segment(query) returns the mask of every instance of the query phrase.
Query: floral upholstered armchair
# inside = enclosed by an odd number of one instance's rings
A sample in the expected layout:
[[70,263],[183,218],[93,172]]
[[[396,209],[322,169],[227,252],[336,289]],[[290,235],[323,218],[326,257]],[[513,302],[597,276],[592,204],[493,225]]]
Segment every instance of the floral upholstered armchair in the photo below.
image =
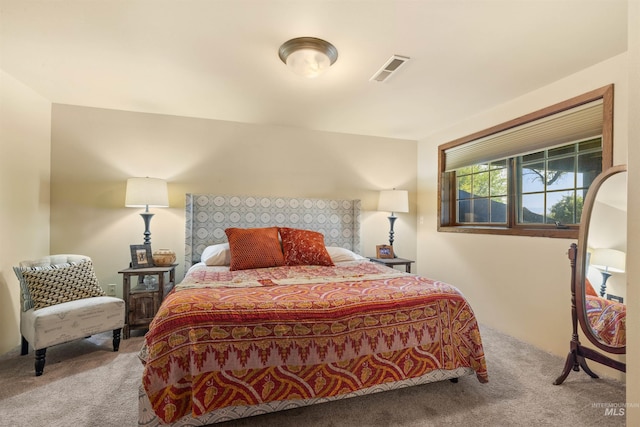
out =
[[35,351],[35,376],[42,375],[45,363],[46,349],[51,346],[90,336],[94,334],[113,330],[113,350],[118,351],[122,329],[125,317],[125,304],[122,299],[106,296],[99,284],[90,258],[82,255],[61,254],[48,256],[34,261],[23,261],[14,270],[20,282],[21,290],[21,305],[20,330],[22,338],[21,355],[27,355],[29,343]]

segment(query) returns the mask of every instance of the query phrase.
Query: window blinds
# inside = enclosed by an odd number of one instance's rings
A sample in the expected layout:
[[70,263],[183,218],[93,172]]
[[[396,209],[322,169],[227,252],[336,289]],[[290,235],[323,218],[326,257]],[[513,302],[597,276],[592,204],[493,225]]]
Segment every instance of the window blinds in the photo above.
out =
[[445,150],[445,172],[476,164],[525,154],[564,144],[602,135],[603,121],[603,99],[598,100],[585,104],[527,123],[453,147]]

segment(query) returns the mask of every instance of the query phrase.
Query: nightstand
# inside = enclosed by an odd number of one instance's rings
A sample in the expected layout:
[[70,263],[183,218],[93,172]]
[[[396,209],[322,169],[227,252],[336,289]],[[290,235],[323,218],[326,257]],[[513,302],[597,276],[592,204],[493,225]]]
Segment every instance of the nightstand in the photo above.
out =
[[404,265],[407,273],[411,273],[411,264],[415,262],[415,261],[402,258],[368,258],[373,262],[380,263],[393,268],[397,265]]
[[[175,284],[175,268],[177,264],[165,267],[129,268],[117,272],[123,275],[123,298],[125,302],[126,310],[125,323],[123,331],[123,339],[129,339],[131,329],[147,329],[153,318],[157,312],[163,299],[173,288]],[[145,276],[155,277],[156,279],[153,287],[149,288],[146,287],[144,281]],[[135,275],[136,279],[132,280]]]

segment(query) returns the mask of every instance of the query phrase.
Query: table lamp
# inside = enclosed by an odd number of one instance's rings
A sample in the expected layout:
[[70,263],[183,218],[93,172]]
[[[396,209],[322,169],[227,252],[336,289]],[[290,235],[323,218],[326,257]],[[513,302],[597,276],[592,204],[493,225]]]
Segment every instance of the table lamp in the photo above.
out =
[[[380,191],[378,205],[378,210],[390,212],[390,216],[388,218],[390,223],[389,240],[389,245],[393,247],[394,237],[394,223],[397,218],[395,215],[396,212],[404,213],[409,212],[408,199],[408,191],[404,190],[398,190],[394,189],[392,190],[386,190]],[[396,256],[394,250],[394,258]]]
[[619,273],[625,272],[626,256],[624,252],[618,250],[607,248],[598,248],[593,250],[593,252],[591,256],[590,265],[596,268],[601,272],[603,279],[600,290],[600,296],[604,297],[606,289],[606,283],[612,272]]
[[144,244],[150,244],[150,221],[153,214],[149,212],[149,207],[169,207],[168,194],[166,181],[162,179],[145,177],[137,177],[127,179],[125,203],[125,207],[145,207],[145,212],[141,213],[145,225],[144,238]]

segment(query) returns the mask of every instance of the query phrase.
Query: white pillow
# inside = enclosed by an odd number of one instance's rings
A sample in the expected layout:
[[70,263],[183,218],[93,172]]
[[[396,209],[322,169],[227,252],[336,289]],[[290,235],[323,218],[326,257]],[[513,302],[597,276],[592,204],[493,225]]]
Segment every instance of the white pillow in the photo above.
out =
[[366,259],[366,258],[351,251],[345,248],[339,247],[330,247],[325,247],[331,258],[334,263],[339,262],[353,261],[358,260],[362,260]]
[[201,259],[207,266],[226,266],[230,265],[230,252],[229,243],[223,243],[209,246],[202,252]]

